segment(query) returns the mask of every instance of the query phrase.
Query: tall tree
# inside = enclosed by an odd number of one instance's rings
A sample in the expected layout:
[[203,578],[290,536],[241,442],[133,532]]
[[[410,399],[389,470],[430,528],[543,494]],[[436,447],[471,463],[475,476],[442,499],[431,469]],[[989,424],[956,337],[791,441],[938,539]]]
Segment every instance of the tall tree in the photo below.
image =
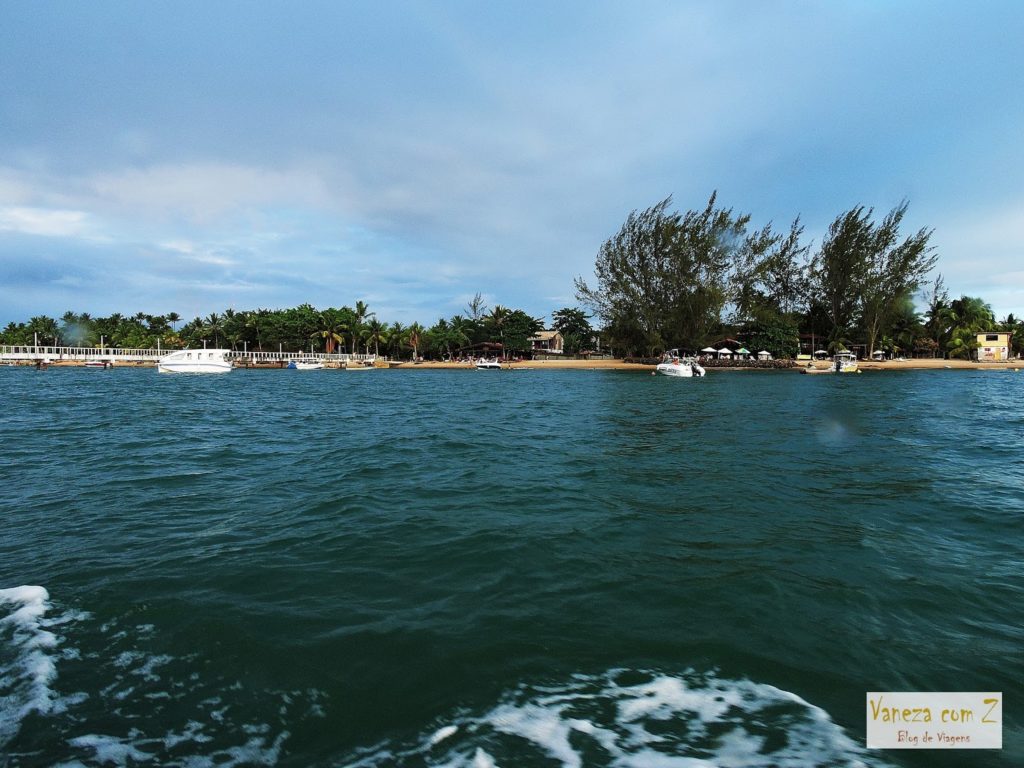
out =
[[561,334],[563,339],[563,347],[565,354],[578,354],[583,347],[589,349],[593,333],[588,316],[582,309],[565,307],[552,313],[552,327]]
[[840,215],[833,221],[812,266],[812,283],[814,292],[822,298],[832,325],[830,340],[834,343],[848,335],[856,319],[861,319],[867,338],[869,352],[873,351],[876,340],[885,328],[900,297],[913,292],[933,266],[937,258],[928,244],[932,231],[924,228],[900,241],[899,229],[908,205],[905,200],[885,216],[881,223],[873,223],[873,210],[858,206]]
[[351,351],[355,355],[356,347],[356,341],[362,337],[363,326],[368,318],[375,316],[375,313],[369,311],[368,305],[364,302],[360,300],[357,301],[354,309],[349,311],[353,314],[349,324],[349,333],[351,341]]
[[629,328],[638,333],[649,353],[666,346],[696,348],[720,322],[722,310],[730,295],[730,271],[735,263],[738,249],[745,247],[745,236],[749,215],[734,215],[732,210],[716,207],[717,194],[712,194],[704,210],[691,210],[683,214],[670,212],[671,197],[643,211],[631,213],[617,234],[601,245],[595,265],[596,285],[593,289],[581,278],[576,279],[576,296],[583,304],[595,312],[613,333]]
[[419,358],[420,347],[425,343],[425,329],[417,322],[415,322],[407,328],[405,334],[405,343],[413,350],[413,359],[415,360]]

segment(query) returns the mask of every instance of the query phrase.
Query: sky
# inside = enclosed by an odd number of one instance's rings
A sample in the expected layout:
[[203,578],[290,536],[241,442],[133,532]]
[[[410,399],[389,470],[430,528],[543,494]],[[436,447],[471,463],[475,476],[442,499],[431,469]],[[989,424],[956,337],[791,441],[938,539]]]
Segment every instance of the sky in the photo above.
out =
[[684,2],[388,2],[64,2],[0,0],[0,324],[73,310],[95,315],[176,312],[186,318],[232,309],[349,306],[362,299],[384,321],[429,323],[462,312],[473,296],[549,319],[555,309],[575,305],[573,278],[592,279],[596,253],[631,212],[672,196],[676,210],[700,209],[716,190],[719,203],[783,230],[799,215],[815,248],[836,216],[858,204],[875,209],[879,218],[906,198],[905,234],[928,227],[949,292],[983,297],[1000,317],[1024,312],[1024,3],[1012,2]]

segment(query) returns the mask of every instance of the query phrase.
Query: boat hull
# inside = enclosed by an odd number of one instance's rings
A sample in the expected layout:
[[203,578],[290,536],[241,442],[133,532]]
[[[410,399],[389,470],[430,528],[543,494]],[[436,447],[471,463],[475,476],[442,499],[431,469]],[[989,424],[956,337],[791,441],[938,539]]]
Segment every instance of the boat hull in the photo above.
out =
[[225,356],[230,350],[180,350],[169,354],[159,360],[157,367],[160,373],[184,373],[211,374],[230,373],[233,367],[231,363]]
[[659,375],[688,378],[704,376],[704,369],[698,366],[680,362],[670,362],[657,364],[655,372]]

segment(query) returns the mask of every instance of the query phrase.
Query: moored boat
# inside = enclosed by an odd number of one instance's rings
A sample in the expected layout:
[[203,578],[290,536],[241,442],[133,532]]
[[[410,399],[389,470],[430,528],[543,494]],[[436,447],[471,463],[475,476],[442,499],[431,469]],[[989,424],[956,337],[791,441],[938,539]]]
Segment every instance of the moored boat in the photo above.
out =
[[695,359],[681,355],[678,349],[672,349],[665,353],[661,362],[656,366],[655,373],[661,375],[680,377],[704,377],[705,369],[697,363]]
[[482,370],[500,370],[501,366],[497,359],[493,359],[489,360],[482,358],[476,361],[476,368]]
[[838,352],[834,358],[834,371],[838,373],[860,373],[856,356],[851,352]]
[[225,358],[231,351],[226,349],[211,349],[195,350],[187,349],[173,352],[160,358],[158,362],[158,371],[172,373],[229,373],[232,369],[232,363]]
[[291,360],[286,368],[296,370],[320,370],[324,368],[324,364],[320,361],[315,359],[309,359],[307,360]]

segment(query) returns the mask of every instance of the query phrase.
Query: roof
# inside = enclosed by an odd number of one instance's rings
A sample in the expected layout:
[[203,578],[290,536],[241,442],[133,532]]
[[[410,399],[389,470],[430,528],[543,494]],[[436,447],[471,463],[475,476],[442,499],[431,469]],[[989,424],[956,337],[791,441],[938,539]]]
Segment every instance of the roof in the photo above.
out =
[[560,332],[556,330],[543,330],[534,334],[531,338],[531,340],[552,340],[556,336],[561,336]]

